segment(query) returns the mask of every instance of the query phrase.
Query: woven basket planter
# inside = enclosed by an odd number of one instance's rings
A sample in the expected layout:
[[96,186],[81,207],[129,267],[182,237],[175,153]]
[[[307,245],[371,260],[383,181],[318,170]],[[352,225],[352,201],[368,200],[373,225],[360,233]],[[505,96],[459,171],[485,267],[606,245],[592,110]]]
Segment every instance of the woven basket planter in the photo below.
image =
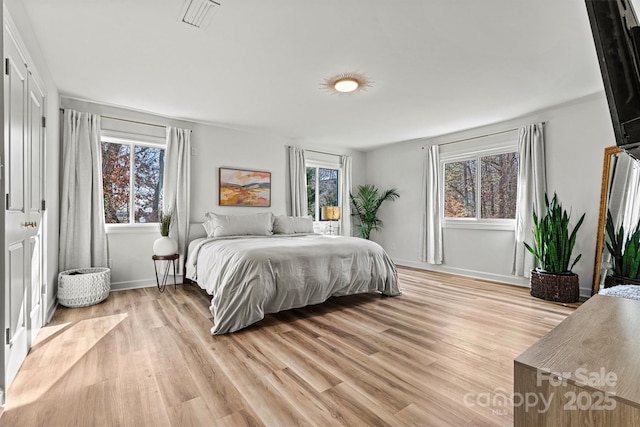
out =
[[60,304],[64,306],[73,308],[94,305],[104,300],[108,297],[110,290],[110,268],[86,268],[63,271],[59,273],[58,282],[58,292],[57,297]]
[[613,275],[609,276],[606,276],[604,282],[604,288],[609,288],[614,286],[623,285],[640,285],[640,281],[621,276]]
[[566,303],[579,302],[579,279],[577,274],[571,273],[564,274],[548,273],[537,269],[531,270],[530,283],[531,287],[530,294],[535,297],[550,301]]

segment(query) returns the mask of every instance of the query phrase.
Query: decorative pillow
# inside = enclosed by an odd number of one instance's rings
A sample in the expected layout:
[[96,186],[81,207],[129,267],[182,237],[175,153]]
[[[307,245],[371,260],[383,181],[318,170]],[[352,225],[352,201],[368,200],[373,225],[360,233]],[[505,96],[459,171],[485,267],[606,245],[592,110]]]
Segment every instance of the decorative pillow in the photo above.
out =
[[274,234],[285,234],[308,233],[313,233],[313,222],[312,218],[308,216],[302,217],[289,217],[285,215],[279,215],[274,218],[274,229],[273,227]]
[[305,216],[307,217],[292,217],[291,220],[292,220],[294,233],[314,233],[313,226],[313,221],[311,217]]
[[207,237],[219,237],[243,235],[248,235],[267,236],[273,234],[273,216],[271,212],[243,215],[223,215],[209,212],[205,215],[207,220],[202,224],[207,232]]
[[288,217],[285,215],[279,215],[274,218],[273,230],[274,234],[294,234],[294,231],[292,217]]

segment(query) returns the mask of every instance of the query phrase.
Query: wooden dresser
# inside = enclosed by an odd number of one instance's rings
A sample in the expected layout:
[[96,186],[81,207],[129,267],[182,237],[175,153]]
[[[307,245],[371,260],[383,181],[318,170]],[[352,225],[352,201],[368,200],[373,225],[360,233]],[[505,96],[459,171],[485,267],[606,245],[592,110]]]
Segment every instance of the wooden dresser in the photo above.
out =
[[595,295],[546,335],[514,360],[514,426],[640,426],[640,301],[599,295]]

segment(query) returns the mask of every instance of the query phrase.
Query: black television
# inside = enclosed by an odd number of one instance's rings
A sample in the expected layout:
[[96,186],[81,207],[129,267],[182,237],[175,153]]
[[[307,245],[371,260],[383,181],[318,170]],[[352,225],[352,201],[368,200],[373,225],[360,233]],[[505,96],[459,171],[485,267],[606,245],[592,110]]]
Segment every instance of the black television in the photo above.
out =
[[635,158],[640,159],[640,25],[629,0],[585,0],[590,22],[612,121],[617,145]]

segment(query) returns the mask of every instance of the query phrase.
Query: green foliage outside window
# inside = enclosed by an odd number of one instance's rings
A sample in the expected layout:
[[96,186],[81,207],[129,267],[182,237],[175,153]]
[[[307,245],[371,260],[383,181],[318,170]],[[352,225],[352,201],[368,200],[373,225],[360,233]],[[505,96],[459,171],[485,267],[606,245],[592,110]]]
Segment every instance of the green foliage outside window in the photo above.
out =
[[495,155],[481,156],[460,161],[444,163],[444,218],[508,219],[515,219],[517,195],[518,165],[518,156],[516,152]]
[[318,167],[306,167],[307,181],[308,215],[312,217],[315,221],[322,221],[320,213],[325,206],[339,206],[338,193],[339,195],[339,170],[335,169]]

